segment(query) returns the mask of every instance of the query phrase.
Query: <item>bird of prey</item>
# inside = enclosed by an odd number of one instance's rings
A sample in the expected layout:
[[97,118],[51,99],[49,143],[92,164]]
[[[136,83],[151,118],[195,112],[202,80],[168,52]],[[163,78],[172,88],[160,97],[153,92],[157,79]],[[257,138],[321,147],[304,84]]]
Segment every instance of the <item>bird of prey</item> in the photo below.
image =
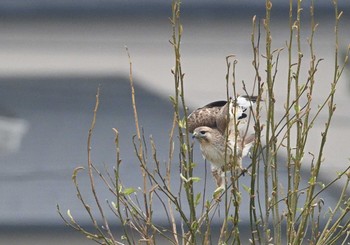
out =
[[211,162],[212,173],[216,181],[217,187],[224,188],[225,184],[225,172],[230,168],[242,168],[241,163],[243,157],[247,155],[255,139],[255,133],[249,130],[248,123],[249,118],[247,110],[256,102],[257,97],[240,96],[235,99],[230,98],[230,101],[219,101],[213,102],[201,108],[197,109],[190,114],[187,119],[187,126],[190,133],[198,140],[203,157]]

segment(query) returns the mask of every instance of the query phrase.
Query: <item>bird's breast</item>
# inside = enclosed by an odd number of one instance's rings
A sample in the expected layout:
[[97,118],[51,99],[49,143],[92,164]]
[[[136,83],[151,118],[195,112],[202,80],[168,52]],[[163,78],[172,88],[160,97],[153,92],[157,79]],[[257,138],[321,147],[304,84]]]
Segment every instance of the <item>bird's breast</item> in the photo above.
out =
[[[210,144],[202,144],[200,148],[201,148],[201,151],[205,159],[206,159],[216,166],[219,167],[225,165],[225,152],[218,149]],[[229,157],[229,154],[228,155]]]

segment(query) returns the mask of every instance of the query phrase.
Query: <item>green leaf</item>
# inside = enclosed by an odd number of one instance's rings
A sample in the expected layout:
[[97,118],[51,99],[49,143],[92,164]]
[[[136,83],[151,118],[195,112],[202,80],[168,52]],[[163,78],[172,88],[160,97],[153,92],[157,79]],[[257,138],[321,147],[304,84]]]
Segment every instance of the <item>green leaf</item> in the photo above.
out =
[[301,85],[299,85],[299,93],[300,93],[304,90],[305,86],[305,84]]
[[186,119],[184,118],[182,119],[180,119],[178,123],[180,125],[178,126],[185,129],[186,127]]
[[184,143],[183,142],[182,147],[183,152],[187,152],[188,148],[186,143]]
[[112,201],[111,203],[113,208],[117,210],[118,208],[117,204],[116,203]]
[[201,198],[201,193],[200,192],[196,195],[195,200],[195,205],[196,207],[199,203]]
[[175,100],[176,99],[172,96],[169,96],[170,101],[174,104],[176,103]]
[[243,184],[243,188],[249,195],[251,192],[251,188],[250,187]]
[[312,178],[311,176],[308,183],[311,185],[315,185],[316,181],[316,177],[312,176]]
[[295,104],[294,107],[295,112],[298,113],[300,112],[300,106]]
[[205,206],[208,210],[210,207],[210,201],[208,199],[205,204]]
[[190,177],[189,180],[192,180],[194,182],[198,182],[202,179],[199,177]]
[[227,220],[233,223],[235,222],[234,219],[235,218],[231,215],[230,215]]
[[123,194],[128,195],[129,195],[136,192],[137,191],[133,188],[126,188],[125,190],[124,188]]
[[213,196],[214,199],[218,199],[223,191],[224,191],[224,188],[220,186],[221,187],[219,187],[214,191]]
[[183,32],[183,27],[180,23],[179,28],[179,34],[181,35]]

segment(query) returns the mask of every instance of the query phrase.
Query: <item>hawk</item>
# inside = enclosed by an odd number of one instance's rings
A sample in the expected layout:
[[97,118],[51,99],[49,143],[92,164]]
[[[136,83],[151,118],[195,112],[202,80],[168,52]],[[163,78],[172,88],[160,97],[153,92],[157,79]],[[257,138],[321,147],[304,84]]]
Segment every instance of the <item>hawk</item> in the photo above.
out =
[[190,114],[187,119],[187,126],[190,133],[198,140],[203,157],[207,160],[211,162],[212,173],[216,181],[217,187],[224,188],[225,184],[225,172],[231,167],[235,168],[237,167],[242,168],[241,161],[248,153],[255,140],[255,132],[250,130],[248,121],[249,119],[247,110],[256,102],[257,97],[253,96],[240,96],[235,99],[230,98],[230,101],[219,101],[213,102],[201,108],[197,109]]

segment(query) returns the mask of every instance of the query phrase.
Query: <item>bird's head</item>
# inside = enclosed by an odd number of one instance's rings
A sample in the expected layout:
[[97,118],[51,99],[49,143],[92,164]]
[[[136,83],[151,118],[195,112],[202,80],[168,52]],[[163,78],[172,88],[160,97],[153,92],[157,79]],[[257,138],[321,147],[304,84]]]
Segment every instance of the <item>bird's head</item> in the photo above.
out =
[[203,126],[199,127],[198,127],[194,130],[193,135],[192,137],[197,139],[200,142],[206,142],[210,141],[215,134],[215,130],[209,127]]

